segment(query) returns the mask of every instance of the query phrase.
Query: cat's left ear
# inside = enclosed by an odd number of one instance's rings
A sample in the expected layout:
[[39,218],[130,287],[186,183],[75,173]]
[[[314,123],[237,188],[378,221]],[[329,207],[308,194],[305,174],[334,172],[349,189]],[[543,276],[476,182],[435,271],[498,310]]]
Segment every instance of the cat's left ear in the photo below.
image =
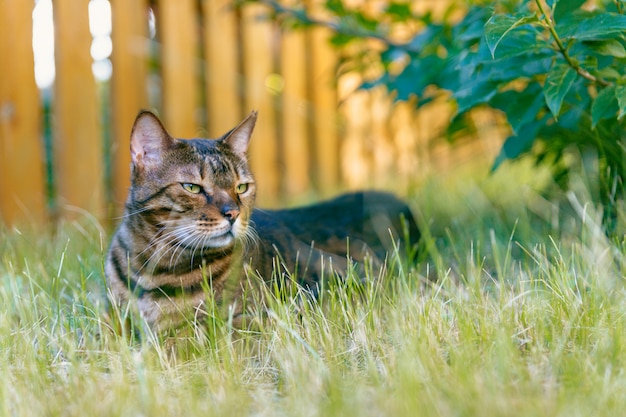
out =
[[142,168],[158,164],[164,152],[173,146],[175,141],[166,130],[157,116],[153,113],[149,111],[143,110],[138,115],[132,128],[131,135],[130,149],[132,162],[135,167]]
[[257,111],[252,111],[240,124],[228,133],[225,136],[222,141],[228,145],[236,154],[243,155],[247,153],[249,143],[257,118]]

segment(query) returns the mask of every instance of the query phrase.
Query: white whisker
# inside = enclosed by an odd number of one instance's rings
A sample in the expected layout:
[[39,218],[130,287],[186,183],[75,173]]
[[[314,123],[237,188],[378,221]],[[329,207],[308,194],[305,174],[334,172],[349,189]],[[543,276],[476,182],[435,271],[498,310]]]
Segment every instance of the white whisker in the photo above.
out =
[[243,233],[238,237],[243,246],[245,250],[249,250],[257,244],[260,238],[259,237],[251,222],[245,229]]
[[113,218],[117,220],[122,219],[126,219],[138,214],[151,210],[151,208],[149,207],[145,207],[135,211],[126,213],[126,212],[121,216],[115,217]]
[[181,230],[186,231],[193,232],[193,225],[188,225],[181,227],[175,227],[164,234],[159,233],[167,228],[165,226],[160,229],[151,242],[140,254],[142,254],[156,247],[154,251],[139,269],[142,270],[151,263],[157,265],[171,250],[177,251],[182,242],[180,242],[172,246],[172,242],[176,242],[176,238]]
[[[202,237],[202,233],[198,232],[197,230],[193,230],[190,234],[185,240],[180,242],[180,246],[185,248],[191,252],[191,261],[193,266],[193,260],[197,247],[197,243]],[[174,264],[178,264],[183,253],[182,250],[174,262]],[[173,258],[173,254],[170,260],[170,265]]]

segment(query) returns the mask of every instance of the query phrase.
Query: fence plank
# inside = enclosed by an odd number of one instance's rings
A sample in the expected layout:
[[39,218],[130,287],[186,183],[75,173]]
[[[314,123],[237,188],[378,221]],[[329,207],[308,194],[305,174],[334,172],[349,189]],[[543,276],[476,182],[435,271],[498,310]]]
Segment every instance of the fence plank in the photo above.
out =
[[372,157],[371,162],[372,185],[379,187],[383,187],[388,183],[391,178],[397,177],[397,157],[388,126],[388,121],[390,117],[393,104],[389,95],[385,89],[381,88],[376,88],[371,91],[370,96],[371,102],[368,112],[370,115],[370,124]]
[[337,129],[337,97],[335,81],[336,55],[329,44],[330,30],[322,28],[311,29],[311,85],[309,89],[312,102],[313,112],[312,129],[314,144],[316,165],[315,170],[316,186],[322,195],[327,195],[338,188],[340,179],[339,140]]
[[[404,102],[395,104],[389,120],[389,124],[394,143],[397,154],[395,169],[398,174],[396,184],[401,189],[411,190],[417,182],[417,178],[421,178],[425,170],[424,164],[419,164],[419,149],[417,141],[417,129],[414,125],[415,115],[415,104],[410,102]],[[428,142],[424,142],[421,146],[426,146]]]
[[307,68],[307,55],[305,39],[305,33],[301,31],[289,31],[282,33],[281,64],[280,68],[284,81],[284,88],[282,92],[282,121],[284,152],[285,178],[285,191],[288,196],[301,195],[310,189],[309,179],[310,161],[310,154],[308,145],[307,110],[308,104],[306,100],[307,88],[306,80]]
[[[138,108],[149,106],[148,93],[172,133],[183,137],[200,136],[199,127],[206,115],[209,136],[217,136],[229,129],[252,109],[259,110],[259,118],[250,153],[251,165],[257,176],[259,204],[266,206],[302,198],[313,189],[325,196],[346,185],[350,188],[411,186],[419,177],[467,160],[480,151],[492,153],[502,140],[496,128],[481,132],[482,147],[432,146],[440,127],[448,123],[449,111],[439,102],[414,111],[411,106],[388,108],[388,97],[377,97],[381,92],[352,92],[362,80],[357,73],[347,74],[335,83],[336,52],[327,45],[328,29],[311,29],[306,35],[301,32],[280,34],[275,23],[258,19],[268,11],[261,5],[233,6],[231,0],[111,0],[113,16],[113,78],[111,84],[113,132],[114,201],[122,203],[128,186],[129,163],[128,142],[131,125]],[[56,80],[54,90],[54,182],[60,204],[78,206],[100,214],[103,207],[104,188],[99,103],[91,65],[87,4],[84,0],[53,0],[56,37]],[[8,223],[46,217],[40,136],[42,127],[39,94],[34,83],[31,41],[33,1],[0,0],[0,56],[12,65],[0,65],[0,218]],[[160,48],[154,64],[162,70],[162,85],[148,91],[147,7],[155,8]],[[431,8],[440,17],[449,1],[429,0],[411,5],[421,12]],[[323,19],[322,0],[308,0],[305,4]],[[376,10],[376,1],[355,0]],[[198,34],[202,33],[204,52],[199,51]],[[202,68],[198,59],[203,52],[206,61]],[[341,120],[335,105],[342,101]],[[479,123],[497,123],[478,116]]]
[[207,124],[209,137],[217,137],[225,133],[242,120],[244,115],[241,108],[242,85],[239,64],[239,48],[237,36],[237,16],[231,0],[203,0],[203,10],[204,47],[206,88]]
[[341,150],[341,171],[343,180],[349,188],[363,188],[371,185],[372,158],[370,121],[363,115],[369,115],[371,101],[369,92],[356,90],[363,80],[357,73],[344,74],[338,81],[339,98],[342,103],[341,109],[345,118],[345,130]]
[[157,21],[161,44],[162,82],[162,104],[163,118],[165,125],[172,134],[181,137],[194,137],[199,134],[196,116],[196,111],[198,104],[198,81],[196,64],[197,58],[197,26],[195,0],[160,0]]
[[17,2],[13,0],[0,0],[0,55],[4,62],[0,69],[0,217],[8,224],[13,224],[28,220],[39,224],[43,220],[45,209],[44,196],[43,153],[41,149],[40,136],[41,122],[39,96],[34,77],[34,64],[32,44],[32,2]]
[[276,125],[277,117],[274,104],[275,96],[270,93],[271,77],[274,72],[274,31],[271,23],[259,20],[258,16],[266,10],[262,6],[252,4],[242,9],[242,30],[244,61],[244,75],[246,83],[245,112],[255,109],[259,111],[259,117],[250,149],[250,163],[258,182],[258,200],[260,205],[270,206],[276,204],[280,193],[280,176],[278,147]]
[[88,2],[80,0],[56,0],[54,4],[56,80],[54,94],[55,125],[54,130],[54,161],[60,207],[76,206],[102,216],[103,188],[102,140],[99,119],[96,85],[92,71],[92,59],[90,55],[91,38],[88,16]]
[[146,0],[112,0],[112,40],[114,47],[112,53],[113,72],[111,82],[111,92],[113,131],[113,140],[111,153],[113,168],[113,194],[114,204],[119,205],[124,202],[130,182],[130,158],[129,145],[131,128],[135,117],[139,110],[148,107],[147,87],[148,29],[147,17],[148,13],[148,5]]

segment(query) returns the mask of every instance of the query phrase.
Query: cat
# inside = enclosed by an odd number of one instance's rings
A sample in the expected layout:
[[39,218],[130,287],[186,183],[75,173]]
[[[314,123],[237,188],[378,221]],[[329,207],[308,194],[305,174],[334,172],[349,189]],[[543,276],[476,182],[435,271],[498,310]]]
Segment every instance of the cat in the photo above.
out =
[[409,206],[391,194],[373,191],[345,194],[328,201],[304,207],[271,211],[254,209],[256,185],[247,160],[248,146],[258,115],[254,111],[235,128],[219,139],[176,139],[169,134],[155,114],[149,111],[140,111],[131,132],[131,184],[122,220],[112,238],[105,264],[105,271],[112,307],[119,310],[133,305],[152,330],[160,332],[178,328],[187,323],[200,322],[207,317],[206,302],[209,290],[216,301],[230,310],[230,315],[240,324],[248,309],[241,297],[253,274],[266,282],[276,280],[285,273],[297,271],[297,281],[314,296],[318,290],[321,279],[329,274],[345,274],[349,261],[362,262],[368,257],[376,262],[382,261],[398,242],[405,226],[412,246],[418,241],[420,234]]

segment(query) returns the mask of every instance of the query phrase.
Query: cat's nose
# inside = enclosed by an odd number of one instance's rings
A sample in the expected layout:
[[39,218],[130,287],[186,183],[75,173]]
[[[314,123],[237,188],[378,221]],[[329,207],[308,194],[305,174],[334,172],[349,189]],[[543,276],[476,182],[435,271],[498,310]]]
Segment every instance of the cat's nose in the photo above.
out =
[[231,205],[227,205],[222,208],[221,213],[223,216],[229,220],[231,224],[235,222],[237,219],[240,213],[239,209],[237,207],[229,206]]

